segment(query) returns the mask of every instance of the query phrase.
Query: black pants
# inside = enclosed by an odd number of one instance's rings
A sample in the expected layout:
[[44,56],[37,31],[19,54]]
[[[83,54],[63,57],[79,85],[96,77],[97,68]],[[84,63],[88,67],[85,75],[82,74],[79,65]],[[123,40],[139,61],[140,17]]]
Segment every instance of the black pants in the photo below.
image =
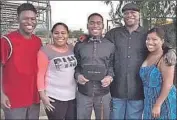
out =
[[68,120],[66,119],[70,120],[72,119],[76,120],[77,119],[76,117],[77,115],[76,110],[77,112],[76,107],[76,102],[75,98],[74,100],[65,101],[61,101],[51,98],[51,99],[55,100],[55,102],[51,102],[51,104],[56,108],[52,111],[48,111],[46,108],[46,113],[48,117],[49,120],[57,119],[58,120]]

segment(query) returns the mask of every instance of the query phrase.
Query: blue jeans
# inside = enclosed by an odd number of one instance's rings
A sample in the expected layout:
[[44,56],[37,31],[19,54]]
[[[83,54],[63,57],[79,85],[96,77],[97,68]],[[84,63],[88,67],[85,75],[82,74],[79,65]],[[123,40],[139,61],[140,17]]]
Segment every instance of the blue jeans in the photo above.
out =
[[124,99],[112,98],[111,103],[111,108],[110,119],[140,119],[138,120],[142,119],[143,108],[144,108],[143,100],[130,100]]

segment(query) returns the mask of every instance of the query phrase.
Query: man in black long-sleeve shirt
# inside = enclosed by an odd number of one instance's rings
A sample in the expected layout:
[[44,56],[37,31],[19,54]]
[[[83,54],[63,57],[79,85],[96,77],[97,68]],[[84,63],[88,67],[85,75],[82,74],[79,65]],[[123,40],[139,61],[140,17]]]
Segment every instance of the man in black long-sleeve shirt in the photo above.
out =
[[89,32],[89,36],[82,42],[80,42],[76,43],[74,51],[78,64],[76,68],[75,77],[78,83],[77,104],[77,119],[90,119],[91,117],[92,108],[94,108],[96,119],[109,119],[110,107],[110,102],[111,98],[109,88],[109,86],[112,81],[113,75],[114,77],[113,68],[113,59],[114,53],[115,47],[114,49],[114,44],[112,43],[108,40],[102,37],[103,23],[103,18],[100,14],[96,13],[92,13],[88,18],[88,22],[87,27]]
[[139,9],[136,5],[132,3],[129,3],[124,6],[122,10],[125,24],[125,26],[115,28],[109,31],[104,37],[108,39],[114,43],[116,47],[115,53],[115,57],[114,68],[115,76],[113,82],[112,81],[111,86],[112,104],[113,108],[111,111],[111,119],[142,119],[143,107],[143,101],[144,97],[143,90],[143,85],[139,75],[139,69],[141,65],[145,59],[147,55],[147,50],[145,42],[146,38],[146,30],[144,30],[140,25],[139,27],[139,22],[140,16]]

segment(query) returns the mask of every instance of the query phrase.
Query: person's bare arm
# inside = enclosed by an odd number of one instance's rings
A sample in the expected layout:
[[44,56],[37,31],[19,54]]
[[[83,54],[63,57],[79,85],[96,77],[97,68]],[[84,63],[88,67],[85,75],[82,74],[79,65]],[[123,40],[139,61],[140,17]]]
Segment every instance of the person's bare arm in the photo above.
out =
[[160,94],[156,101],[156,102],[153,107],[152,112],[152,116],[155,118],[159,118],[160,116],[161,106],[167,97],[173,85],[174,75],[175,65],[171,65],[171,66],[166,63],[165,59],[164,57],[162,61],[161,59],[160,66],[160,68],[159,66],[162,76],[162,86]]
[[173,84],[174,76],[175,65],[169,66],[163,61],[162,62],[160,66],[160,68],[162,75],[162,81],[163,79],[161,91],[159,96],[157,100],[156,99],[156,104],[161,105],[162,105],[162,104],[165,100],[166,99]]

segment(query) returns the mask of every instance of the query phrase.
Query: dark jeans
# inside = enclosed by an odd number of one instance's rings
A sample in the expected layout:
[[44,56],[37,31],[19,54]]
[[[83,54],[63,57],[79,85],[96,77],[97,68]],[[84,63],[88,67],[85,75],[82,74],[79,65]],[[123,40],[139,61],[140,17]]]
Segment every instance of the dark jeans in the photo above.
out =
[[96,119],[101,120],[99,119],[103,119],[104,120],[109,119],[110,111],[110,105],[111,97],[110,93],[107,94],[103,96],[96,96],[92,97],[86,96],[82,94],[79,92],[77,92],[77,118],[80,120],[87,120],[91,119],[91,114],[93,109],[94,110]]
[[14,119],[17,120],[25,120],[29,119],[30,120],[30,119],[37,120],[39,119],[40,105],[41,104],[34,104],[28,107],[18,108],[11,108],[13,109],[9,108],[11,109],[7,108],[3,108],[4,113],[5,115],[5,119],[8,120]]
[[76,102],[75,98],[74,100],[65,101],[62,101],[51,98],[51,99],[55,100],[55,102],[51,102],[51,104],[56,108],[52,111],[48,111],[46,108],[45,110],[49,120],[57,119],[58,120],[76,119]]

